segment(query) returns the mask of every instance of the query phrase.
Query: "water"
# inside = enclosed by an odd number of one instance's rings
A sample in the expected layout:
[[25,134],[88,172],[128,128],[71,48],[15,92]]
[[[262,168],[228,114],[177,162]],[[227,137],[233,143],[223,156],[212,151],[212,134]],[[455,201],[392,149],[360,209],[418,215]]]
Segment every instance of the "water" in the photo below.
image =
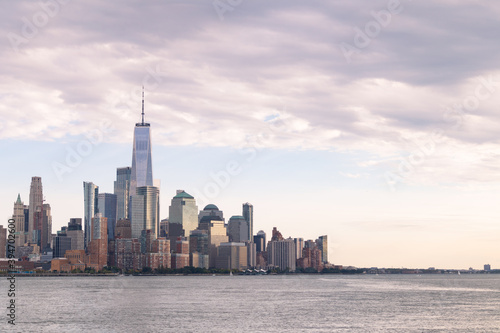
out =
[[[298,276],[230,276],[79,277],[17,278],[17,324],[12,331],[19,332],[500,332],[500,275],[370,275],[366,276],[326,275],[302,275]],[[2,304],[7,304],[5,280],[0,283]],[[0,324],[0,331],[10,330],[3,318]]]

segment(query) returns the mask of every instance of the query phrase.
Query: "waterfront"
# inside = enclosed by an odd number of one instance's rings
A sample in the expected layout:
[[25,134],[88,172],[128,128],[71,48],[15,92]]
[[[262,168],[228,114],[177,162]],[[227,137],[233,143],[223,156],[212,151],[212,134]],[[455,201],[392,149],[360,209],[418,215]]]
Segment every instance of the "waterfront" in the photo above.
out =
[[[78,332],[246,332],[423,332],[488,332],[497,331],[500,326],[500,275],[465,275],[370,275],[358,276],[338,275],[220,276],[162,276],[74,277],[18,278],[16,300],[17,310],[16,332]],[[2,296],[3,304],[7,302],[6,296]],[[7,327],[5,319],[1,327]]]

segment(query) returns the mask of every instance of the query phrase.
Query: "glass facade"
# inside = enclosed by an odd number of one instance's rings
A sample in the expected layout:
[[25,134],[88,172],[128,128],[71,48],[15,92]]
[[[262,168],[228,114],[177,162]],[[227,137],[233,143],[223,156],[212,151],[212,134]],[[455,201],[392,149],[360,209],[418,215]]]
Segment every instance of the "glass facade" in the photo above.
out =
[[105,193],[99,193],[98,196],[98,212],[102,214],[102,216],[107,218],[108,240],[114,240],[115,229],[117,218],[117,197],[115,194]]
[[116,209],[117,213],[117,219],[128,219],[128,208],[130,188],[131,172],[131,167],[124,167],[122,168],[117,168],[116,180],[114,183],[114,194],[116,195],[117,207]]
[[83,182],[84,192],[84,240],[85,248],[86,250],[91,239],[91,220],[98,211],[98,186],[97,186],[91,182]]
[[156,238],[159,232],[159,188],[152,186],[142,186],[137,188],[137,194],[131,196],[131,207],[132,217],[131,221],[132,233],[132,238],[140,238],[142,230],[152,230],[154,233]]
[[153,186],[152,163],[151,149],[150,124],[136,124],[134,131],[133,151],[130,190],[135,191],[136,187],[149,186]]

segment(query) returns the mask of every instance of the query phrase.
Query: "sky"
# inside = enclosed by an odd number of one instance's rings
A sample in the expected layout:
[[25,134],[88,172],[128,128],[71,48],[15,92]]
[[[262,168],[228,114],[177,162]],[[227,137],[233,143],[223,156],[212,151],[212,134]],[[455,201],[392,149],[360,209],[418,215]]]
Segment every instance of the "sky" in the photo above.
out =
[[493,1],[460,0],[308,1],[219,0],[201,1],[96,1],[46,0],[2,2],[0,19],[0,145],[2,153],[0,205],[4,227],[11,216],[17,195],[28,205],[31,176],[41,176],[46,202],[52,206],[53,234],[74,217],[83,217],[83,181],[93,181],[101,192],[112,193],[117,167],[131,166],[133,127],[140,120],[141,90],[144,85],[146,120],[152,127],[153,177],[161,182],[160,216],[167,219],[169,202],[179,188],[193,195],[200,209],[209,203],[217,204],[227,218],[241,214],[243,202],[254,204],[254,232],[264,230],[269,237],[274,226],[285,236],[312,239],[328,234],[330,263],[360,267],[465,268],[500,267],[500,214],[497,203],[500,187],[500,112],[500,46],[498,42],[500,3]]

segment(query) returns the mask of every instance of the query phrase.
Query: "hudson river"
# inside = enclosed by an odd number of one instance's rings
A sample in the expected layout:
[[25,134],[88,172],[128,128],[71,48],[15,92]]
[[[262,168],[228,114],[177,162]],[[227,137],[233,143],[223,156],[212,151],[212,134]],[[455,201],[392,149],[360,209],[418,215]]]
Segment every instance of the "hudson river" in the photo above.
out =
[[7,298],[6,281],[1,282],[4,313],[0,331],[31,332],[500,332],[500,275],[463,275],[367,275],[361,276],[335,275],[261,276],[224,276],[90,277],[49,277],[16,279],[16,327],[12,330],[7,324]]

